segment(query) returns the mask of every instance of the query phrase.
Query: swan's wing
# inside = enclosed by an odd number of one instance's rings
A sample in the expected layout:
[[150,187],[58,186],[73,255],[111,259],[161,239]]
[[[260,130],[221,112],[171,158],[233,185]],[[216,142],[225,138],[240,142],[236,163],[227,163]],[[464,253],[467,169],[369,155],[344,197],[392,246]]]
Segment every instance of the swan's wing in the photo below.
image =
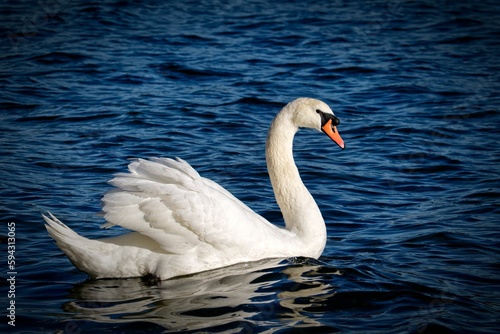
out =
[[118,188],[107,193],[103,198],[103,209],[107,222],[103,227],[117,225],[136,231],[153,239],[168,253],[183,254],[201,245],[210,245],[216,248],[237,246],[256,241],[252,236],[261,235],[266,229],[274,230],[275,226],[257,214],[215,182],[202,177],[186,162],[180,159],[153,158],[149,160],[138,159],[129,164],[129,173],[121,173],[109,182]]

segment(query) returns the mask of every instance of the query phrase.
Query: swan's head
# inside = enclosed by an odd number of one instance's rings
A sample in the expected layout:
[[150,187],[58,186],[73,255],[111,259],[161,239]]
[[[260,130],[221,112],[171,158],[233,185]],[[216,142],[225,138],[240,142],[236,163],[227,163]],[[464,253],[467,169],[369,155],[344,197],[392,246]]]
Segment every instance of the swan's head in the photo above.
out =
[[340,148],[344,149],[345,145],[343,140],[338,133],[337,127],[340,123],[340,121],[334,114],[330,107],[325,103],[319,100],[310,98],[299,98],[289,103],[287,107],[291,109],[293,113],[292,120],[298,127],[302,127],[315,129],[324,133],[337,144]]

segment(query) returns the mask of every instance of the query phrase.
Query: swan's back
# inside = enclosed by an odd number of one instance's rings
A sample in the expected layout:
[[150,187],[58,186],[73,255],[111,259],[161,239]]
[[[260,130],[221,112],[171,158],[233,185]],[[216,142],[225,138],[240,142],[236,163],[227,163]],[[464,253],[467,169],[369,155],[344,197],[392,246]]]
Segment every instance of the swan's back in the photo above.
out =
[[[103,227],[109,227],[116,225],[138,232],[152,239],[168,254],[176,254],[180,255],[192,252],[216,253],[220,251],[228,252],[228,256],[243,256],[238,253],[241,249],[250,257],[254,247],[256,252],[266,251],[266,238],[276,238],[282,231],[257,214],[215,182],[202,177],[186,162],[181,159],[153,158],[148,160],[138,159],[129,164],[129,173],[120,173],[109,182],[117,187],[103,197],[103,211],[107,222]],[[261,247],[255,247],[257,239]]]

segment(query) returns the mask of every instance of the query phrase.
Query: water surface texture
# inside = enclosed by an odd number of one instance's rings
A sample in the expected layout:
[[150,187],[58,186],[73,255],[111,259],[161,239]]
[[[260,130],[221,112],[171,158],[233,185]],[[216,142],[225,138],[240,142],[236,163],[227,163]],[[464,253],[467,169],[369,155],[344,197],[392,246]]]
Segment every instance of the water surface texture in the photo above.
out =
[[[1,288],[1,333],[178,333],[425,333],[498,333],[500,329],[500,149],[499,140],[500,110],[500,3],[496,1],[225,1],[111,1],[2,1],[0,57],[0,146]],[[303,95],[327,101],[341,121],[339,130],[348,147],[343,152],[323,134],[300,130],[295,141],[295,157],[304,181],[323,212],[329,235],[326,249],[320,259],[281,259],[243,265],[163,282],[160,286],[147,287],[139,279],[89,280],[70,263],[45,232],[41,214],[49,210],[76,231],[91,238],[123,233],[120,229],[100,230],[100,197],[112,187],[107,182],[114,173],[125,172],[129,157],[180,157],[191,163],[203,176],[214,179],[271,222],[283,223],[267,177],[263,147],[271,119],[288,102]],[[8,253],[9,229],[15,240],[15,252]],[[14,266],[8,268],[8,255],[16,256]],[[5,313],[15,316],[14,328]],[[5,310],[14,302],[15,311]]]

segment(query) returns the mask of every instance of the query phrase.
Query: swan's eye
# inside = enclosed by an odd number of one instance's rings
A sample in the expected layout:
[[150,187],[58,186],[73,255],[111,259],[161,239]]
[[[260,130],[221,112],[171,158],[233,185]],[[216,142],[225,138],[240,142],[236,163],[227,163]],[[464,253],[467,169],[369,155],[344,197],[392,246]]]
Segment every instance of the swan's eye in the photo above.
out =
[[321,115],[321,120],[322,126],[323,126],[329,122],[327,121],[331,121],[331,125],[334,126],[336,126],[340,124],[340,120],[334,115],[333,114],[325,113],[318,109],[316,109],[316,112]]

